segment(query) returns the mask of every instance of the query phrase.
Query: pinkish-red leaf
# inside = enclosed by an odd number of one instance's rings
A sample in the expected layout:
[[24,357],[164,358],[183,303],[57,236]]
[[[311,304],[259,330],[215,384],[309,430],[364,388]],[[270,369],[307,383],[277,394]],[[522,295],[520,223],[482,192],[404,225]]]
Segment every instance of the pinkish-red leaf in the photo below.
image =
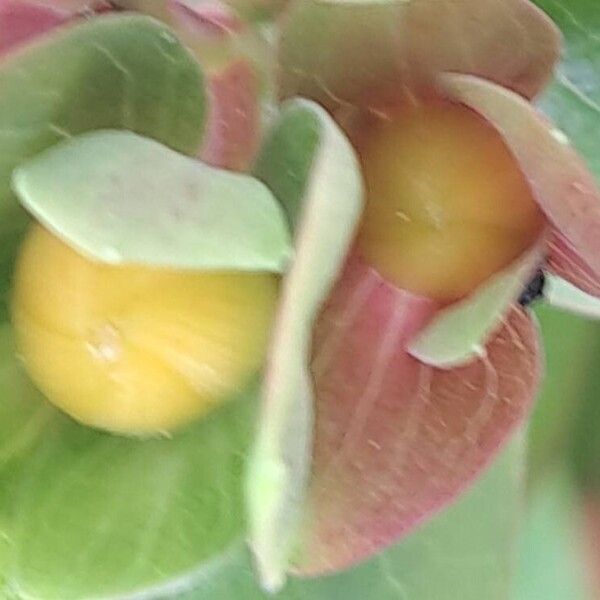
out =
[[540,206],[556,230],[554,242],[550,246],[550,264],[557,273],[586,292],[597,295],[600,290],[600,191],[593,177],[564,134],[557,129],[530,104],[516,94],[492,83],[472,76],[455,74],[446,74],[440,77],[440,88],[451,99],[465,104],[486,118],[499,132],[519,163]]
[[219,38],[225,38],[244,29],[244,24],[235,12],[226,3],[219,0],[205,0],[201,2],[186,0],[169,0],[167,5],[172,15],[181,28],[186,29],[190,34]]
[[592,295],[600,298],[600,280],[598,276],[574,250],[569,242],[557,232],[555,232],[550,242],[550,249],[548,259],[548,266],[553,272],[585,292]]
[[208,87],[210,101],[209,106],[208,123],[201,158],[210,165],[241,171],[248,168],[254,157],[259,144],[260,130],[259,84],[256,70],[246,59],[240,59],[209,76]]
[[0,0],[0,55],[5,53],[39,36],[47,33],[59,26],[65,24],[73,18],[108,9],[108,3],[102,0]]
[[295,570],[302,575],[314,575],[348,567],[396,541],[461,493],[479,474],[524,419],[531,407],[540,373],[540,364],[537,331],[528,314],[517,306],[512,307],[503,325],[488,342],[485,355],[464,367],[443,371],[424,365],[406,353],[406,342],[431,316],[437,308],[432,301],[389,286],[372,269],[352,259],[316,325],[312,368],[316,387],[316,423],[313,473],[308,510]]
[[179,36],[194,53],[206,71],[209,97],[209,108],[207,130],[200,156],[202,160],[214,166],[240,171],[246,170],[254,159],[260,139],[260,84],[257,63],[244,52],[252,45],[253,34],[230,6],[219,0],[205,0],[200,3],[187,0],[169,0],[166,5],[169,21]]

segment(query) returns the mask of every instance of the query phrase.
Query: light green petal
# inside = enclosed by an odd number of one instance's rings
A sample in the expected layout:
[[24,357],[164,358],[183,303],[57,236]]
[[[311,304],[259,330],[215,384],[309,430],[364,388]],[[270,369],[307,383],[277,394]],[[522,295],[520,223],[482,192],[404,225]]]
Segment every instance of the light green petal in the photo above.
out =
[[26,208],[43,224],[79,251],[93,259],[113,264],[138,264],[177,269],[266,271],[283,272],[292,252],[287,220],[279,204],[264,185],[251,177],[213,168],[175,152],[156,142],[125,131],[103,131],[86,134],[58,145],[22,165],[14,172],[14,188]]
[[557,308],[578,314],[591,319],[600,319],[600,299],[584,292],[570,283],[560,277],[549,273],[546,277],[546,283],[544,295],[549,304]]
[[273,190],[282,203],[294,227],[296,256],[291,269],[285,280],[265,377],[261,420],[247,479],[250,538],[264,588],[277,590],[284,582],[310,467],[313,414],[312,385],[308,370],[313,322],[343,264],[362,210],[362,183],[356,158],[348,141],[323,109],[309,101],[297,100],[285,105],[280,118],[267,142],[258,164],[257,173]]

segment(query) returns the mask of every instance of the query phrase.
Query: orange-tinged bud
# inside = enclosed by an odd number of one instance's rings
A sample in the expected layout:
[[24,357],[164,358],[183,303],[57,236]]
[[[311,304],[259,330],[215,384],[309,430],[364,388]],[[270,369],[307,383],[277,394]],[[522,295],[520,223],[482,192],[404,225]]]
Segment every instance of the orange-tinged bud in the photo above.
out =
[[544,218],[518,165],[497,132],[477,114],[461,105],[439,102],[425,102],[406,105],[389,113],[364,130],[358,144],[367,187],[367,203],[359,237],[359,247],[364,257],[386,278],[401,288],[443,301],[452,301],[466,295],[490,276],[510,263],[532,244],[543,227]]
[[12,310],[18,350],[32,379],[51,402],[81,422],[95,427],[128,434],[145,434],[172,430],[204,414],[247,384],[263,362],[268,335],[277,297],[278,279],[271,274],[177,271],[137,266],[114,266],[93,262],[82,256],[37,224],[26,238],[16,270]]

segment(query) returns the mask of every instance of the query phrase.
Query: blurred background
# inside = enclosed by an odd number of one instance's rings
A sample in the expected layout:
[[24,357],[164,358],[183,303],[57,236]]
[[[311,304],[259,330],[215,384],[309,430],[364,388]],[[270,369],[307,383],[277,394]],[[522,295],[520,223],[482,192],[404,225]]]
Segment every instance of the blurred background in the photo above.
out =
[[[533,416],[527,438],[529,462],[525,519],[521,530],[516,600],[600,600],[600,324],[541,306],[536,309],[544,339],[547,356],[546,379]],[[554,82],[541,101],[542,109],[555,119],[587,161],[596,176],[600,179],[600,2],[596,0],[536,0],[537,4],[548,13],[560,27],[565,37],[565,52]]]
[[545,341],[547,365],[545,382],[532,419],[527,440],[529,460],[526,491],[526,509],[520,540],[516,600],[596,600],[600,597],[600,325],[541,305],[536,311]]

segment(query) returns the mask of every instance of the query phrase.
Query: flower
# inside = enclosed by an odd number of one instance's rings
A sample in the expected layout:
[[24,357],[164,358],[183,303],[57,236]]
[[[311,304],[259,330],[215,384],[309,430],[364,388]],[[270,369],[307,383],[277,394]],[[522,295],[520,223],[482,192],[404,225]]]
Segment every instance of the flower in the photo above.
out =
[[[399,540],[452,501],[480,475],[529,415],[541,375],[541,350],[534,318],[518,300],[541,266],[551,280],[550,297],[563,306],[596,301],[572,289],[599,295],[600,269],[597,249],[600,238],[600,191],[566,137],[531,104],[549,80],[560,51],[560,34],[548,17],[527,0],[461,0],[450,2],[423,0],[337,3],[308,0],[291,4],[282,21],[278,40],[281,96],[309,98],[324,107],[348,134],[365,167],[362,139],[373,135],[370,128],[395,120],[398,106],[444,103],[464,106],[495,131],[517,164],[543,216],[544,225],[507,267],[498,268],[467,294],[443,305],[427,294],[403,289],[372,267],[361,243],[353,249],[315,325],[310,365],[314,383],[314,445],[306,505],[300,509],[299,541],[291,570],[307,577],[347,568]],[[266,401],[256,462],[267,464],[269,457],[285,455],[285,441],[273,442],[277,431],[290,431],[293,425],[280,416],[269,418],[279,404],[295,415],[279,370],[286,368],[282,351],[296,340],[290,323],[281,318],[275,334],[275,351],[267,372]],[[294,500],[282,493],[268,517],[255,504],[254,548],[264,580],[272,587],[280,586],[282,563],[275,558],[286,545],[272,541],[287,525],[276,525],[268,536],[261,533],[278,517],[289,526]],[[347,190],[326,189],[332,203],[343,202]],[[304,251],[301,246],[287,281],[292,282]],[[296,301],[284,293],[282,313]],[[406,115],[397,137],[410,128]],[[297,397],[307,394],[296,381]]]
[[[551,298],[564,305],[593,304],[600,291],[597,241],[599,194],[594,181],[563,135],[530,104],[548,81],[559,53],[560,36],[550,20],[527,0],[265,1],[121,0],[117,7],[150,13],[171,26],[148,33],[149,21],[137,21],[136,39],[164,70],[145,64],[128,65],[134,73],[163,79],[144,87],[144,76],[135,82],[144,92],[139,111],[145,117],[131,126],[127,112],[105,116],[98,81],[88,84],[84,72],[75,77],[77,94],[66,84],[48,122],[50,132],[30,147],[1,122],[2,142],[19,161],[1,167],[2,182],[21,160],[74,132],[61,129],[65,121],[78,132],[104,127],[131,128],[211,164],[255,173],[281,201],[295,235],[295,258],[285,278],[263,389],[259,426],[246,479],[249,536],[264,587],[278,588],[289,570],[305,577],[346,569],[405,536],[453,500],[479,476],[528,416],[541,374],[541,350],[535,323],[523,301],[523,291],[541,267],[551,281]],[[171,440],[115,440],[80,428],[43,404],[12,365],[7,370],[7,453],[0,453],[0,483],[7,492],[0,505],[0,527],[13,542],[13,584],[32,596],[116,595],[160,585],[177,586],[204,561],[228,563],[231,548],[248,533],[243,519],[240,456],[248,452],[254,393]],[[467,294],[442,299],[402,287],[386,278],[361,255],[360,230],[365,162],[361,142],[382,113],[385,118],[411,97],[467,107],[500,137],[516,161],[543,218],[541,228],[518,256],[501,265]],[[105,2],[0,0],[0,28],[12,33],[0,51],[27,54],[29,41],[58,27],[77,26],[108,8]],[[86,61],[97,50],[107,65],[93,72],[117,91],[106,98],[116,104],[132,79],[121,61],[146,55],[126,42],[128,24],[112,21],[126,33],[114,37],[117,56],[102,45],[81,39],[62,55],[68,71],[91,65],[78,58],[74,66],[66,60],[76,49]],[[175,31],[207,74],[208,117],[202,143],[198,149],[202,121],[192,105],[203,101],[202,85],[182,55],[169,54]],[[247,16],[280,11],[280,20],[266,28],[279,39],[277,56],[230,7]],[[260,110],[262,102],[272,111],[270,69],[276,62],[279,93],[284,102],[263,132]],[[2,206],[2,234],[7,243],[20,236],[23,224],[11,203]],[[22,74],[35,71],[30,64],[10,72],[0,94],[21,97]],[[46,125],[47,107],[35,105],[36,93],[24,121]],[[71,557],[80,565],[65,585],[65,567]],[[9,270],[13,255],[0,257],[3,273]],[[575,296],[563,279],[589,295]],[[169,88],[173,72],[181,74],[177,87]],[[132,547],[142,557],[131,567]],[[106,555],[112,560],[108,575],[103,570]],[[48,100],[57,96],[40,85]],[[46,523],[54,522],[57,539]]]
[[[253,178],[211,168],[190,158],[200,155],[208,162],[240,166],[250,156],[244,132],[258,133],[244,123],[254,121],[259,98],[250,94],[245,74],[251,70],[235,67],[232,79],[226,73],[240,60],[237,51],[248,50],[250,33],[245,25],[237,26],[226,6],[213,2],[210,15],[179,13],[181,31],[136,14],[103,14],[105,3],[71,0],[51,2],[1,0],[0,29],[16,33],[12,44],[4,46],[0,71],[0,144],[3,158],[0,173],[1,352],[2,358],[0,455],[2,556],[10,538],[10,565],[3,562],[0,587],[3,595],[76,598],[99,594],[132,594],[185,579],[200,563],[226,550],[242,533],[240,457],[246,454],[254,412],[255,385],[253,381],[224,409],[170,439],[163,434],[145,442],[106,435],[80,425],[50,405],[24,373],[14,349],[7,308],[16,249],[30,220],[10,189],[14,170],[46,149],[88,139],[83,134],[106,128],[122,131],[105,132],[158,151],[157,169],[144,165],[150,174],[164,172],[165,161],[175,160],[195,173],[192,187],[220,186],[219,207],[227,205],[226,195],[247,205],[246,218],[236,213],[246,229],[217,242],[228,260],[240,239],[248,258],[247,234],[260,244],[273,242],[260,225],[248,223],[277,212],[285,239],[290,237],[280,209],[266,188]],[[97,158],[111,159],[111,150],[69,162],[74,168],[97,165]],[[202,70],[195,56],[178,41],[176,34],[195,41],[205,61]],[[51,526],[31,545],[28,532],[38,530],[38,516]],[[132,572],[131,554],[141,557],[142,569]],[[223,81],[234,88],[240,95],[221,92]],[[237,127],[228,129],[227,115],[236,117]],[[218,147],[209,145],[213,131],[218,131]],[[64,580],[75,561],[78,565],[68,583]],[[166,519],[172,524],[154,538]],[[105,514],[105,525],[90,534]],[[69,540],[60,552],[55,542]],[[85,219],[97,224],[98,212]],[[257,198],[267,210],[255,210]],[[37,511],[44,506],[51,510],[43,516]],[[27,490],[25,499],[16,489]],[[125,152],[128,159],[140,154]]]

